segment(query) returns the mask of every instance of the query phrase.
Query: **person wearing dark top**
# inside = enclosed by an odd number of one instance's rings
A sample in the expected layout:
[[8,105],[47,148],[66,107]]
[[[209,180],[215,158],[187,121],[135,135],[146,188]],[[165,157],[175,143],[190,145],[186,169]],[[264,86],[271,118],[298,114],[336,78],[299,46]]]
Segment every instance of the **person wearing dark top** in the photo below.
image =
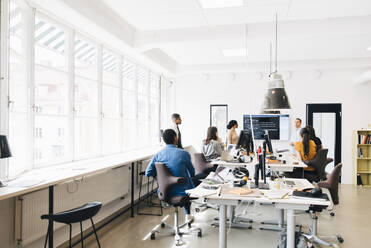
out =
[[175,113],[173,114],[172,115],[173,126],[172,128],[176,133],[178,138],[177,147],[183,149],[182,144],[182,140],[181,133],[179,127],[179,126],[182,122],[182,120],[179,114]]
[[320,139],[321,138],[316,137],[315,131],[313,127],[308,125],[307,127],[306,125],[306,127],[309,132],[309,136],[310,140],[313,140],[316,145],[316,149],[317,151],[322,148],[322,143]]

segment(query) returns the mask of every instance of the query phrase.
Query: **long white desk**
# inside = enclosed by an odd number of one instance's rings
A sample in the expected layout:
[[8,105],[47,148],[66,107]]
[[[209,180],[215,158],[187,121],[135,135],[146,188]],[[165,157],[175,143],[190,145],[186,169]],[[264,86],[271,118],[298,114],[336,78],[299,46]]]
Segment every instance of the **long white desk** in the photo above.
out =
[[[131,213],[131,217],[134,217],[134,172],[135,162],[148,159],[164,147],[157,146],[155,147],[133,151],[116,155],[103,157],[96,159],[92,159],[69,163],[37,169],[24,173],[14,180],[10,181],[6,187],[0,188],[0,200],[2,200],[49,188],[49,214],[53,214],[54,210],[54,186],[66,182],[86,176],[101,173],[103,173],[108,170],[127,165],[130,165],[131,173],[131,201],[130,205]],[[53,222],[49,220],[49,248],[53,248]],[[22,187],[16,186],[19,182],[32,181],[36,179],[41,181],[39,183]]]
[[235,162],[231,162],[219,160],[213,160],[215,161],[211,161],[210,164],[214,165],[218,165],[228,167],[234,167],[245,166],[249,166],[254,164],[254,160],[251,162],[247,163]]
[[[239,202],[244,201],[254,201],[260,203],[274,203],[275,207],[280,210],[286,210],[287,224],[287,248],[295,248],[295,211],[300,210],[308,210],[311,205],[316,205],[329,206],[331,201],[322,201],[309,199],[296,199],[292,198],[286,199],[269,199],[263,196],[259,197],[248,196],[230,195],[225,195],[221,194],[220,197],[217,193],[215,194],[203,196],[204,200],[210,202],[210,203],[219,205],[219,248],[227,248],[227,206],[237,206]],[[294,179],[297,180],[302,180],[302,185],[308,186],[312,184],[305,179]]]
[[[286,163],[279,162],[277,163],[268,163],[267,159],[266,165],[274,171],[280,171],[284,172],[291,171],[295,168],[306,168],[307,166],[304,162],[296,158],[291,155],[287,154],[283,158],[279,158],[286,161]],[[210,162],[210,164],[215,165],[219,165],[228,167],[249,166],[254,165],[259,162],[258,161],[256,155],[252,160],[251,162],[242,162],[244,163],[239,162],[235,162],[218,160],[214,160]]]

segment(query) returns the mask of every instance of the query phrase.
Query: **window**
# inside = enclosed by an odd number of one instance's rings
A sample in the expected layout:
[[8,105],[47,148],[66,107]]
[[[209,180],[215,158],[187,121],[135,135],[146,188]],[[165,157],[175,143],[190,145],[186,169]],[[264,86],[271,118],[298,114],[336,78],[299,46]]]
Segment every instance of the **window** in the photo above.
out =
[[122,97],[123,119],[123,133],[122,137],[123,141],[123,146],[124,150],[129,150],[135,148],[137,140],[136,135],[137,123],[136,125],[137,115],[137,101],[136,72],[136,68],[135,64],[130,62],[131,61],[124,60],[122,64]]
[[75,46],[74,51],[75,79],[74,92],[75,96],[74,101],[75,119],[74,117],[75,149],[75,154],[76,158],[84,158],[98,156],[99,154],[99,123],[100,119],[99,110],[98,75],[98,55],[97,57],[98,51],[97,45],[77,35],[74,41]]
[[82,35],[77,31],[63,25],[49,16],[34,10],[25,0],[7,0],[1,2],[7,11],[1,11],[1,15],[10,21],[1,24],[7,29],[8,39],[2,39],[1,55],[5,62],[8,81],[9,95],[2,93],[1,97],[9,97],[9,111],[1,111],[6,114],[1,119],[8,122],[8,135],[13,157],[8,160],[8,171],[0,170],[1,177],[6,172],[8,177],[13,177],[28,169],[87,158],[92,158],[159,144],[160,97],[160,77],[149,69],[125,57],[121,54],[92,39]]
[[[72,160],[70,154],[66,152],[60,153],[55,151],[57,146],[59,150],[64,150],[69,144],[68,136],[59,136],[59,129],[69,130],[68,119],[69,85],[68,76],[67,49],[66,42],[68,39],[66,31],[48,19],[37,14],[35,17],[34,48],[35,73],[34,82],[34,105],[33,109],[35,126],[34,153],[41,154],[41,156],[35,156],[35,162],[36,166]],[[40,134],[42,129],[43,135]]]
[[149,132],[149,109],[150,105],[149,100],[149,70],[138,66],[137,71],[138,93],[138,139],[141,143],[137,145],[143,147],[149,145],[149,139],[150,141]]
[[153,145],[157,144],[160,140],[160,86],[160,76],[152,72],[150,74],[150,119],[149,123],[150,127],[150,143]]
[[102,75],[103,79],[102,94],[103,126],[102,130],[103,130],[102,144],[103,144],[102,150],[103,154],[110,154],[120,152],[121,148],[121,141],[120,137],[121,127],[120,92],[120,81],[118,71],[119,69],[118,56],[112,53],[105,49],[103,49],[102,58]]
[[9,164],[8,176],[12,177],[30,168],[30,161],[33,149],[29,149],[31,132],[30,128],[29,101],[29,88],[30,69],[28,65],[32,55],[29,53],[30,47],[30,37],[26,35],[29,31],[27,24],[29,20],[25,14],[28,11],[32,11],[23,2],[11,0],[8,7],[8,16],[9,22],[8,33],[9,37],[8,41],[9,47],[9,74],[8,78],[9,92],[9,141],[13,157],[8,160]]

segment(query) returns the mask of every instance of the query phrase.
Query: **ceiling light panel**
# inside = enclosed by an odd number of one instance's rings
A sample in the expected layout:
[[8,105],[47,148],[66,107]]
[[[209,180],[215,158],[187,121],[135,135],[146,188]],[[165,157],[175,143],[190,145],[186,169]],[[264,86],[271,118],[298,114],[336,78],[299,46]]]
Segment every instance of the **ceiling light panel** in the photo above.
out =
[[244,5],[244,0],[199,0],[201,5],[204,9],[217,8],[238,7],[240,7]]
[[225,57],[239,57],[246,56],[247,54],[246,50],[244,49],[222,49],[222,52]]

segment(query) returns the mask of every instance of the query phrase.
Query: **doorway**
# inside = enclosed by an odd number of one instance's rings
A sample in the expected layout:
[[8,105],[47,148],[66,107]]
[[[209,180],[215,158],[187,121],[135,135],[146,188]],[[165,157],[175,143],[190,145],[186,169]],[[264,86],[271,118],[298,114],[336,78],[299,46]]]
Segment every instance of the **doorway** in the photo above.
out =
[[326,172],[331,173],[335,165],[336,165],[342,161],[341,147],[342,121],[342,104],[306,104],[306,115],[307,125],[312,126],[315,130],[316,136],[320,138],[324,147],[329,149],[328,153],[328,157],[332,158],[335,160],[326,166]]

